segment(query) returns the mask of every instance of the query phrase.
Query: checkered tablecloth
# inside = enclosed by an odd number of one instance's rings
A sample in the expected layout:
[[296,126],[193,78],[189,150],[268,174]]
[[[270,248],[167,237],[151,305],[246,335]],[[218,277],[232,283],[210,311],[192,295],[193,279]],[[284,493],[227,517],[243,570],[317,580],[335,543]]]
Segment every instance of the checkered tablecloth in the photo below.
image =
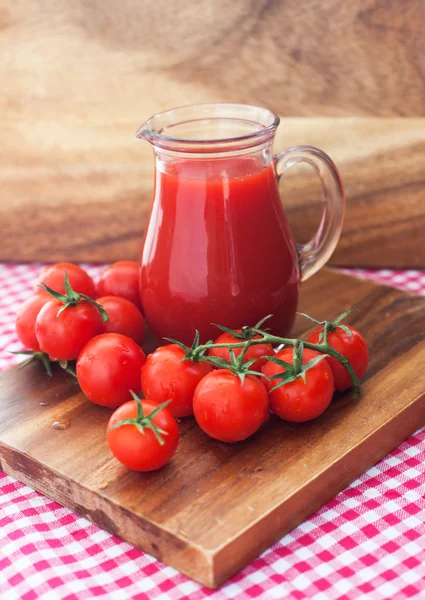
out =
[[[87,521],[0,472],[0,600],[83,600],[91,598],[118,600],[134,599],[141,600],[200,600],[206,598],[247,600],[252,598],[301,600],[306,598],[318,600],[351,599],[394,600],[425,597],[425,431],[423,428],[307,521],[290,533],[217,591],[208,590],[149,556],[103,531]],[[20,360],[7,352],[20,349],[14,330],[14,316],[18,306],[25,299],[42,267],[38,265],[0,265],[0,370]],[[425,271],[375,271],[355,270],[354,274],[425,295]],[[95,277],[101,268],[88,266],[89,272]]]

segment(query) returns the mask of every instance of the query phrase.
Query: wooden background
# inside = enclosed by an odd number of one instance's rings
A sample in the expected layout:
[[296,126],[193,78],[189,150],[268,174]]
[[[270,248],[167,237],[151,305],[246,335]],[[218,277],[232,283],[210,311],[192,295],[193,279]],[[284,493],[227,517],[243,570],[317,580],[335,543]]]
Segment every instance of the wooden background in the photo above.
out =
[[[425,245],[422,241],[425,222],[425,64],[425,2],[421,0],[213,0],[144,0],[13,0],[0,0],[0,260],[24,261],[69,259],[105,261],[137,256],[150,202],[153,160],[149,146],[136,140],[133,134],[140,123],[156,111],[183,104],[210,101],[232,101],[264,105],[284,116],[275,147],[277,152],[294,143],[313,143],[328,152],[339,166],[347,189],[348,211],[343,237],[333,260],[340,264],[407,266],[425,266]],[[320,189],[307,170],[298,168],[283,186],[290,220],[298,240],[307,239],[319,219]]]

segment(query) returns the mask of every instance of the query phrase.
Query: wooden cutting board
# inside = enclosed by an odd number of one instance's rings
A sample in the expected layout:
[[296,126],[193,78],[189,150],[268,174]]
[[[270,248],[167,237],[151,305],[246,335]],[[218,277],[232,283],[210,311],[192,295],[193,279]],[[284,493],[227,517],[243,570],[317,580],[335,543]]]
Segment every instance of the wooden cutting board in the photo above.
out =
[[[111,412],[86,401],[73,380],[63,372],[56,372],[51,380],[35,365],[24,370],[11,369],[0,376],[0,457],[2,470],[207,586],[217,587],[318,509],[425,423],[425,299],[327,270],[323,271],[303,286],[300,309],[318,318],[334,317],[352,306],[361,310],[351,315],[350,321],[364,332],[370,345],[371,359],[361,399],[353,402],[348,394],[340,395],[322,417],[308,424],[291,425],[274,418],[250,440],[232,446],[215,442],[202,433],[191,417],[180,422],[181,439],[177,453],[170,464],[159,472],[147,474],[129,472],[111,457],[105,439],[105,427]],[[64,430],[51,429],[54,420],[68,420],[71,426]],[[297,334],[304,330],[307,322],[299,320],[296,326]]]

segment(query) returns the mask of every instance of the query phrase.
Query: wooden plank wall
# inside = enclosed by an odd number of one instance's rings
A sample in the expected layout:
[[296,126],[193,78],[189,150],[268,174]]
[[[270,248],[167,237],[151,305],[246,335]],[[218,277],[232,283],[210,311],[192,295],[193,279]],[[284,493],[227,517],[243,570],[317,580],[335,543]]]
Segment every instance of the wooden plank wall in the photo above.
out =
[[[421,0],[224,0],[147,0],[143,3],[136,0],[31,0],[0,1],[0,260],[22,261],[67,259],[106,261],[137,256],[150,202],[153,160],[150,148],[133,137],[138,125],[156,111],[183,104],[210,101],[244,102],[267,106],[284,117],[276,143],[276,152],[294,143],[313,143],[327,151],[339,166],[345,180],[349,205],[344,235],[334,260],[340,264],[425,266],[425,247],[420,236],[425,224],[425,116],[425,3]],[[299,169],[283,184],[289,218],[298,239],[306,239],[316,223],[320,208],[318,185],[306,170]]]

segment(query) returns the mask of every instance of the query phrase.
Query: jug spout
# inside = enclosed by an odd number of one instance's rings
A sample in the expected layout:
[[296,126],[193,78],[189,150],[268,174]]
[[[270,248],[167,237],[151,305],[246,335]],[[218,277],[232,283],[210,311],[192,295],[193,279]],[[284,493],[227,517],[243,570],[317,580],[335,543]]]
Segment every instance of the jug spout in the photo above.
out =
[[150,141],[149,130],[147,126],[147,122],[144,122],[139,128],[136,133],[136,137],[139,139],[143,139],[149,141]]
[[140,126],[136,133],[137,138],[146,140],[156,147],[179,152],[200,153],[219,153],[242,150],[271,143],[279,122],[279,117],[269,110],[251,106],[235,104],[201,104],[181,107],[156,114]]

